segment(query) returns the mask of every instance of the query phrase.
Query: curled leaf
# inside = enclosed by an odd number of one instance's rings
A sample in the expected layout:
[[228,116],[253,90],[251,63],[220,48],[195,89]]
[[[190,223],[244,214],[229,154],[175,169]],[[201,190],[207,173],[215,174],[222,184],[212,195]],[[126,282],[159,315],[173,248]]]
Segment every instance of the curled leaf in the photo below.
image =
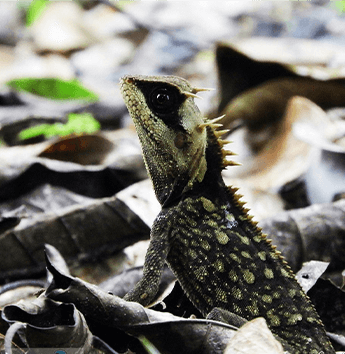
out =
[[345,102],[345,87],[343,79],[318,80],[313,78],[299,75],[291,70],[285,65],[279,63],[255,60],[225,44],[219,43],[216,50],[216,55],[220,88],[220,100],[218,111],[227,115],[223,121],[224,125],[228,126],[238,119],[242,120],[252,129],[258,129],[265,124],[279,121],[283,117],[288,100],[296,95],[306,97],[324,109],[343,106]]
[[[99,326],[103,328],[107,327],[120,329],[137,337],[144,335],[160,352],[169,353],[185,352],[192,353],[222,353],[227,343],[234,333],[234,327],[223,323],[210,320],[188,320],[169,314],[147,309],[135,302],[128,302],[116,296],[106,293],[96,286],[76,278],[63,274],[52,265],[47,256],[47,267],[55,278],[45,293],[48,297],[57,301],[72,303],[82,312],[90,325],[95,328]],[[97,335],[102,336],[102,333]]]
[[21,330],[19,333],[22,340],[29,348],[77,348],[76,353],[90,353],[92,350],[92,335],[82,314],[76,310],[74,304],[58,303],[41,295],[40,297],[31,302],[20,302],[17,304],[6,306],[3,310],[3,318],[9,323],[14,323],[8,330],[7,335],[11,339],[17,330]]

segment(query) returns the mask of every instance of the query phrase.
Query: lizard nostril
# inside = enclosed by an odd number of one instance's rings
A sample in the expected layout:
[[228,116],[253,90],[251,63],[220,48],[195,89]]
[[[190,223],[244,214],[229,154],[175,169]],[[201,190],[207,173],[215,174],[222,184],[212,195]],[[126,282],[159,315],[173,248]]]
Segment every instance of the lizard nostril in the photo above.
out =
[[126,83],[130,84],[134,83],[134,82],[133,78],[129,77],[125,78]]

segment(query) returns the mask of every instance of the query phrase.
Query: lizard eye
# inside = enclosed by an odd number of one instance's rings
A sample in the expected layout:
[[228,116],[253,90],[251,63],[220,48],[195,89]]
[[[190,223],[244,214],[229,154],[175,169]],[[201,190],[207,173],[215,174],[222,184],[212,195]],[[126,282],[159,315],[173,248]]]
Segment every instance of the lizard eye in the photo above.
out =
[[150,97],[150,101],[151,107],[157,112],[155,113],[163,114],[167,114],[172,113],[178,109],[178,103],[179,105],[177,94],[174,89],[164,88],[156,88],[151,92]]

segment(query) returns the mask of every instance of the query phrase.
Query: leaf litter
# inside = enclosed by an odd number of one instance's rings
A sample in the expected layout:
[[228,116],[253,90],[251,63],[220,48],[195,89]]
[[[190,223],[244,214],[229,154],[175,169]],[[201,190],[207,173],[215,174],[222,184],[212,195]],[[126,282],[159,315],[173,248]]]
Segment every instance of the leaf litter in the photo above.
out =
[[[286,22],[275,28],[266,17],[266,13],[277,14],[278,5],[266,3],[248,12],[248,5],[225,7],[220,11],[216,5],[207,11],[210,19],[221,13],[227,13],[227,21],[223,22],[221,35],[215,26],[203,39],[192,35],[200,25],[197,15],[188,28],[180,24],[180,32],[170,30],[180,22],[165,22],[168,27],[164,29],[165,3],[158,11],[155,4],[137,5],[141,10],[136,13],[134,5],[117,9],[106,4],[102,10],[108,20],[119,13],[131,23],[131,31],[124,35],[138,46],[136,52],[118,67],[106,65],[107,71],[97,70],[97,79],[84,65],[80,79],[95,85],[95,92],[104,102],[85,105],[80,103],[56,105],[21,94],[22,100],[14,100],[10,111],[0,107],[1,136],[8,145],[18,144],[17,136],[22,130],[40,123],[65,122],[67,114],[99,107],[95,118],[104,117],[101,136],[84,135],[46,141],[39,146],[33,142],[20,150],[18,145],[12,156],[23,156],[17,167],[10,153],[1,164],[5,166],[0,177],[0,190],[2,189],[0,250],[5,249],[2,259],[14,261],[5,271],[3,279],[32,277],[34,273],[15,275],[18,270],[39,265],[41,276],[44,269],[43,248],[45,243],[54,244],[66,259],[73,272],[77,272],[75,265],[82,266],[77,273],[83,276],[93,267],[110,268],[109,255],[136,241],[141,237],[146,238],[157,209],[148,183],[131,184],[146,177],[141,159],[129,167],[134,155],[123,152],[120,159],[110,160],[114,149],[104,139],[114,142],[103,129],[128,124],[125,111],[108,77],[115,82],[124,73],[135,72],[165,74],[184,72],[187,79],[213,87],[217,80],[210,57],[199,55],[198,65],[192,66],[195,54],[213,51],[216,42],[224,43],[224,34],[239,29],[237,33],[271,33],[276,28],[276,35],[292,34],[292,29],[287,27],[289,13],[294,15],[294,28],[301,26],[303,16],[320,5],[300,4],[284,4]],[[329,193],[326,205],[321,204],[299,209],[314,203],[306,176],[313,160],[309,159],[310,145],[296,138],[293,127],[305,117],[313,117],[316,103],[321,106],[316,117],[327,119],[322,109],[341,106],[343,101],[341,73],[330,67],[330,63],[341,62],[340,50],[333,57],[327,55],[330,45],[326,44],[320,56],[303,55],[303,48],[322,45],[317,39],[309,42],[296,40],[274,53],[291,58],[291,52],[300,54],[300,67],[281,62],[272,63],[266,53],[259,59],[242,50],[235,37],[229,39],[238,46],[219,45],[213,54],[216,59],[218,50],[219,111],[228,106],[228,121],[224,124],[239,126],[229,138],[237,141],[232,146],[244,166],[231,171],[226,177],[228,182],[241,186],[253,212],[267,231],[278,236],[274,242],[297,271],[305,260],[318,259],[330,262],[325,275],[341,286],[341,272],[343,268],[342,241],[344,234],[342,201],[333,204],[331,200],[342,195],[342,187]],[[106,353],[108,349],[125,351],[129,346],[138,352],[142,350],[138,341],[125,335],[143,336],[161,352],[222,352],[234,334],[227,326],[209,321],[182,319],[183,314],[198,314],[188,307],[177,287],[168,289],[175,281],[168,270],[167,283],[163,286],[162,299],[167,305],[156,304],[155,309],[173,312],[178,308],[178,316],[137,307],[101,290],[124,293],[140,276],[141,268],[126,270],[117,280],[115,275],[97,288],[67,274],[66,268],[62,273],[47,262],[56,279],[47,283],[48,289],[38,297],[43,309],[50,307],[46,296],[64,298],[75,305],[66,308],[67,318],[85,316],[82,330],[92,329],[84,343],[92,344],[85,351],[99,350]],[[340,342],[339,335],[343,335],[343,291],[331,284],[319,279],[309,292],[334,340]],[[43,38],[36,38],[36,50],[40,58],[50,52],[59,53],[73,60],[73,50],[92,46],[96,38],[88,38],[82,43],[79,23],[74,46],[66,42],[63,46],[45,46]],[[337,19],[327,8],[324,17],[330,22],[323,28],[319,17],[304,33],[334,35],[334,27],[328,24]],[[300,74],[308,63],[326,68],[336,77],[307,77]],[[275,48],[267,37],[241,39],[242,48],[250,42],[248,48],[259,56],[264,50],[253,50],[267,41],[269,48]],[[239,333],[242,352],[259,351],[266,339],[251,341]],[[73,4],[76,23],[86,13],[91,17],[98,6],[76,10]],[[59,15],[59,3],[43,11],[52,16]],[[105,301],[105,309],[117,312],[113,316],[99,311],[98,301]],[[108,242],[114,242],[114,229],[123,236],[112,249]],[[154,26],[143,19],[145,14],[156,14]],[[230,61],[219,61],[219,51],[229,52]],[[111,28],[107,36],[119,35],[105,20],[102,29]],[[49,314],[47,318],[53,325],[53,336],[59,325]],[[44,326],[37,330],[43,344],[46,330]],[[123,170],[117,170],[117,186],[113,185],[115,165]],[[7,239],[17,242],[21,248],[6,245]],[[342,134],[331,141],[341,147]],[[309,277],[318,266],[311,265],[311,270],[302,274]],[[128,315],[120,326],[113,324],[124,315]],[[259,323],[258,335],[264,335],[264,324]],[[289,194],[296,185],[300,187],[293,198]],[[75,148],[87,144],[84,155]],[[235,122],[236,112],[242,105],[240,119]],[[31,325],[29,320],[22,337],[29,336],[27,330]],[[79,320],[69,323],[73,332]],[[94,263],[82,264],[90,255]],[[11,322],[23,321],[22,313]],[[324,100],[328,92],[332,94],[326,105]],[[1,324],[1,334],[9,327]],[[64,344],[68,334],[58,339]],[[337,293],[336,302],[332,301],[333,291]],[[290,196],[280,194],[284,187]],[[78,308],[80,298],[86,299],[82,305]],[[130,143],[124,150],[133,151]],[[2,157],[8,147],[0,149]],[[111,99],[117,104],[106,106]],[[304,97],[314,100],[313,106]],[[249,112],[249,121],[242,112]],[[214,103],[203,106],[209,110]],[[266,352],[274,347],[273,341]],[[146,324],[147,315],[152,321]],[[82,65],[76,60],[72,61],[76,65]],[[234,101],[236,110],[230,107]],[[37,35],[36,28],[30,32]],[[240,345],[233,344],[236,351]]]

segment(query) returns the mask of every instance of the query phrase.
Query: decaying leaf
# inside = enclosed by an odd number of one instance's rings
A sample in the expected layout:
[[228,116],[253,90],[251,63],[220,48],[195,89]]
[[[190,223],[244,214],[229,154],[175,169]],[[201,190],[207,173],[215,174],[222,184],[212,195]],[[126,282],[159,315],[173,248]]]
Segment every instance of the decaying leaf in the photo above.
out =
[[341,195],[345,190],[345,148],[341,145],[341,141],[345,134],[345,120],[340,117],[333,114],[327,114],[314,104],[306,99],[299,98],[299,104],[300,118],[294,126],[294,135],[298,137],[301,141],[307,142],[313,149],[310,159],[310,163],[304,177],[307,195],[311,203],[320,203],[331,202],[337,195]]
[[266,81],[283,77],[286,78],[288,77],[295,78],[299,76],[287,66],[279,63],[266,61],[260,61],[253,59],[225,43],[218,43],[216,47],[216,62],[218,74],[219,90],[219,102],[218,111],[222,112],[233,98],[250,89],[261,84]]
[[0,257],[2,261],[0,265],[0,280],[21,276],[27,276],[44,270],[43,248],[46,243],[52,245],[58,249],[67,261],[91,259],[111,254],[122,249],[127,246],[149,237],[150,228],[134,213],[128,207],[125,203],[115,196],[111,198],[105,198],[95,201],[91,204],[73,206],[69,208],[62,209],[60,213],[40,214],[32,218],[22,219],[18,225],[6,231],[0,237]]
[[7,353],[11,353],[12,340],[15,334],[18,333],[22,341],[27,348],[70,348],[69,351],[75,353],[93,353],[92,342],[92,335],[82,314],[77,310],[73,304],[58,303],[49,299],[42,295],[32,302],[20,302],[14,305],[9,305],[4,308],[2,312],[3,318],[12,325],[7,331],[5,342],[5,348]]
[[319,112],[320,108],[316,106],[310,101],[305,102],[303,98],[295,97],[289,101],[286,112],[282,120],[275,124],[272,130],[262,129],[261,134],[257,134],[245,127],[233,133],[230,137],[235,142],[229,146],[235,152],[239,155],[238,159],[242,164],[241,168],[236,169],[232,168],[225,171],[225,176],[240,177],[257,188],[265,190],[280,187],[288,182],[297,178],[307,170],[311,162],[309,159],[310,149],[310,145],[295,137],[293,133],[293,125],[307,114],[313,114],[317,113],[323,117],[324,112]]
[[[63,187],[76,193],[94,198],[100,198],[113,195],[120,190],[137,181],[147,177],[139,146],[132,132],[128,130],[121,130],[121,132],[102,134],[96,137],[72,139],[71,144],[58,143],[55,150],[54,146],[48,151],[51,142],[46,142],[25,147],[19,146],[9,148],[1,147],[0,163],[3,168],[0,172],[0,202],[15,199],[45,183]],[[45,157],[38,157],[45,151]],[[86,165],[83,165],[74,162],[80,162]],[[69,157],[73,161],[68,161]]]
[[7,305],[13,304],[21,300],[35,299],[38,292],[40,292],[45,288],[47,284],[45,280],[35,279],[23,279],[14,281],[7,283],[4,285],[0,286],[0,309]]
[[282,345],[275,339],[272,333],[269,329],[264,318],[257,318],[251,321],[250,321],[245,324],[238,330],[234,336],[229,342],[224,353],[227,354],[250,354],[254,353],[259,354],[283,354],[284,352]]
[[340,200],[334,203],[312,205],[306,208],[292,210],[280,213],[271,218],[261,221],[260,226],[282,253],[294,271],[300,270],[303,262],[313,260],[318,260],[326,262],[331,262],[329,266],[329,271],[343,269],[345,265],[345,260],[344,256],[345,252],[345,200]]
[[38,156],[63,161],[68,161],[84,165],[100,165],[106,156],[113,148],[113,144],[106,138],[100,135],[86,135],[85,135],[60,138],[46,149]]
[[[302,96],[311,100],[324,109],[335,107],[340,107],[345,105],[345,85],[343,79],[318,80],[310,77],[304,77],[297,74],[280,64],[256,61],[236,51],[232,48],[221,43],[217,49],[217,61],[219,81],[221,86],[221,91],[226,90],[220,94],[221,99],[219,107],[219,111],[226,114],[224,121],[225,126],[229,126],[234,121],[238,119],[242,120],[250,127],[257,128],[268,122],[275,122],[283,117],[288,100],[294,96]],[[238,82],[243,80],[243,83],[237,88],[233,88]]]
[[311,299],[325,326],[328,332],[342,336],[343,347],[340,349],[344,350],[345,322],[345,295],[344,291],[336,286],[330,281],[319,278],[314,286],[308,291],[308,295]]
[[76,278],[62,274],[47,260],[47,267],[54,277],[53,281],[46,292],[46,296],[57,301],[72,303],[82,312],[91,328],[103,327],[117,328],[135,336],[143,335],[160,351],[166,353],[186,352],[191,353],[222,353],[228,341],[233,335],[233,327],[219,322],[208,320],[188,320],[169,314],[146,309],[137,303],[125,301],[118,297],[104,292],[98,287]]
[[329,264],[330,263],[318,261],[309,261],[311,262],[304,263],[301,269],[296,273],[296,277],[303,290],[307,293],[315,284],[320,277],[326,270]]

